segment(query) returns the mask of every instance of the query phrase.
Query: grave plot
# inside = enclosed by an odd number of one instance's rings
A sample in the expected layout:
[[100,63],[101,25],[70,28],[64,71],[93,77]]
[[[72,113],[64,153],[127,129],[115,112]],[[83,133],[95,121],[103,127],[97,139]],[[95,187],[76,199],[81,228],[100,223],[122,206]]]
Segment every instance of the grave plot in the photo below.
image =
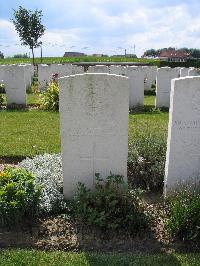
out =
[[84,182],[89,188],[93,187],[95,180],[95,176],[100,175],[104,180],[110,173],[123,175],[126,180],[127,172],[128,136],[128,78],[120,76],[105,74],[84,74],[82,75],[68,76],[59,80],[60,90],[60,107],[61,129],[62,156],[63,160],[64,184],[64,194],[66,198],[71,198],[78,182]]
[[172,80],[171,103],[169,114],[168,139],[165,172],[165,195],[177,188],[183,183],[185,184],[193,182],[200,176],[200,103],[200,77],[186,77],[184,78],[176,79]]

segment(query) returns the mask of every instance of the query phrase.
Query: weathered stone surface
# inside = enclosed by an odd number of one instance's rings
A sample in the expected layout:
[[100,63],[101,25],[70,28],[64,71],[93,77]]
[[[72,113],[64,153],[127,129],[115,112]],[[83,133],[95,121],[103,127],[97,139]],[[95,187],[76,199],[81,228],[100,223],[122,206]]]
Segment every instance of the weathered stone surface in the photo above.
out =
[[171,103],[169,114],[168,139],[165,172],[165,195],[180,185],[176,182],[190,182],[192,177],[193,178],[199,177],[200,173],[200,103],[200,77],[187,77],[183,78],[172,80]]
[[64,194],[66,198],[72,198],[78,182],[83,182],[91,189],[94,184],[96,174],[100,174],[101,178],[105,179],[110,173],[123,175],[126,180],[127,172],[128,135],[128,78],[121,76],[105,74],[90,74],[73,75],[59,79],[60,91],[60,110],[61,132],[62,153],[64,180]]
[[156,85],[156,99],[155,106],[158,107],[169,107],[170,105],[170,98],[171,84],[171,80],[179,77],[179,70],[178,68],[162,67],[163,68],[158,68],[157,74]]
[[184,77],[188,76],[188,74],[189,68],[186,68],[184,67],[180,69],[180,77]]
[[39,87],[40,89],[44,89],[47,83],[49,83],[52,79],[52,73],[53,75],[50,65],[45,64],[41,64],[39,65],[38,66],[38,77]]
[[193,68],[189,68],[188,72],[188,76],[199,76],[200,74],[200,73],[197,69]]
[[131,109],[138,106],[142,106],[144,102],[144,73],[141,67],[129,66],[125,68],[125,76],[129,78],[129,108]]
[[22,105],[26,105],[26,84],[25,71],[24,67],[17,65],[7,65],[9,66],[5,66],[4,71],[4,78],[3,78],[5,86],[7,106],[14,104]]
[[104,65],[97,65],[93,66],[89,66],[88,68],[88,71],[86,72],[91,73],[109,73],[109,67],[108,67]]
[[84,67],[82,66],[73,65],[72,68],[72,74],[74,75],[79,74],[83,74],[84,72]]
[[110,74],[123,75],[124,77],[125,73],[125,67],[124,66],[116,65],[110,65],[109,68],[109,72]]

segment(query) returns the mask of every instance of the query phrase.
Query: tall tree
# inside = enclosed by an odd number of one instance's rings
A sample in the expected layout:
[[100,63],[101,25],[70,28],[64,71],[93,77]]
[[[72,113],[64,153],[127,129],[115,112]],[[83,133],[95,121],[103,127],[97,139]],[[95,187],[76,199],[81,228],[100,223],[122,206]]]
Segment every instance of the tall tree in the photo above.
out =
[[14,19],[11,20],[14,24],[15,28],[19,35],[22,45],[29,46],[32,52],[33,60],[33,65],[34,63],[34,48],[40,47],[41,43],[39,40],[44,33],[45,29],[44,25],[42,25],[41,21],[42,15],[42,11],[40,10],[36,10],[34,11],[28,10],[20,6],[18,10],[14,10]]

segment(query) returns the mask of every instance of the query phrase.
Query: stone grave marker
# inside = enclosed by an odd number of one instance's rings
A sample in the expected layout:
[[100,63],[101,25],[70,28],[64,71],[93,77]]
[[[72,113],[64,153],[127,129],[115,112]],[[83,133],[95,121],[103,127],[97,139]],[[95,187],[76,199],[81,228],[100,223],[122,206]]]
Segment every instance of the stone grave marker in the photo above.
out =
[[88,71],[86,72],[91,73],[109,73],[109,67],[108,67],[104,65],[97,65],[93,66],[89,66],[88,68]]
[[100,174],[101,178],[105,179],[110,173],[123,175],[126,181],[127,173],[128,137],[128,97],[129,93],[128,88],[128,78],[121,76],[106,74],[94,74],[86,73],[59,78],[60,94],[60,115],[61,131],[62,155],[64,179],[64,194],[66,198],[71,198],[74,194],[78,182],[83,182],[89,188],[93,188],[96,174]]
[[142,68],[135,66],[127,66],[125,69],[125,76],[129,78],[129,108],[131,109],[138,106],[143,106],[144,100],[144,73],[142,69]]
[[13,104],[26,106],[26,85],[25,68],[19,65],[8,65],[4,67],[4,81],[6,93],[6,99],[7,105],[8,107]]
[[165,185],[164,190],[166,195],[175,189],[181,187],[180,183],[190,183],[192,179],[200,176],[200,77],[186,77],[172,80],[171,99],[169,114],[168,135],[166,159],[165,172]]
[[189,68],[186,68],[184,67],[180,69],[180,77],[184,77],[188,76],[188,74]]
[[168,107],[169,109],[170,103],[170,98],[171,84],[171,80],[179,77],[179,68],[161,67],[163,68],[158,68],[157,74],[156,85],[156,95],[155,106],[158,107]]

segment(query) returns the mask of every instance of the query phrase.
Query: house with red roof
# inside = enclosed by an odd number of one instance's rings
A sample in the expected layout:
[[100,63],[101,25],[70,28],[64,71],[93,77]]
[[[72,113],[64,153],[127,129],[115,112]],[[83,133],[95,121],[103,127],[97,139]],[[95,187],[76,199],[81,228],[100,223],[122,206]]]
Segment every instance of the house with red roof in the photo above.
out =
[[169,49],[171,50],[166,50],[161,52],[159,56],[159,59],[163,61],[174,62],[185,62],[190,58],[192,57],[186,52],[182,50],[176,50],[172,49],[174,50]]

